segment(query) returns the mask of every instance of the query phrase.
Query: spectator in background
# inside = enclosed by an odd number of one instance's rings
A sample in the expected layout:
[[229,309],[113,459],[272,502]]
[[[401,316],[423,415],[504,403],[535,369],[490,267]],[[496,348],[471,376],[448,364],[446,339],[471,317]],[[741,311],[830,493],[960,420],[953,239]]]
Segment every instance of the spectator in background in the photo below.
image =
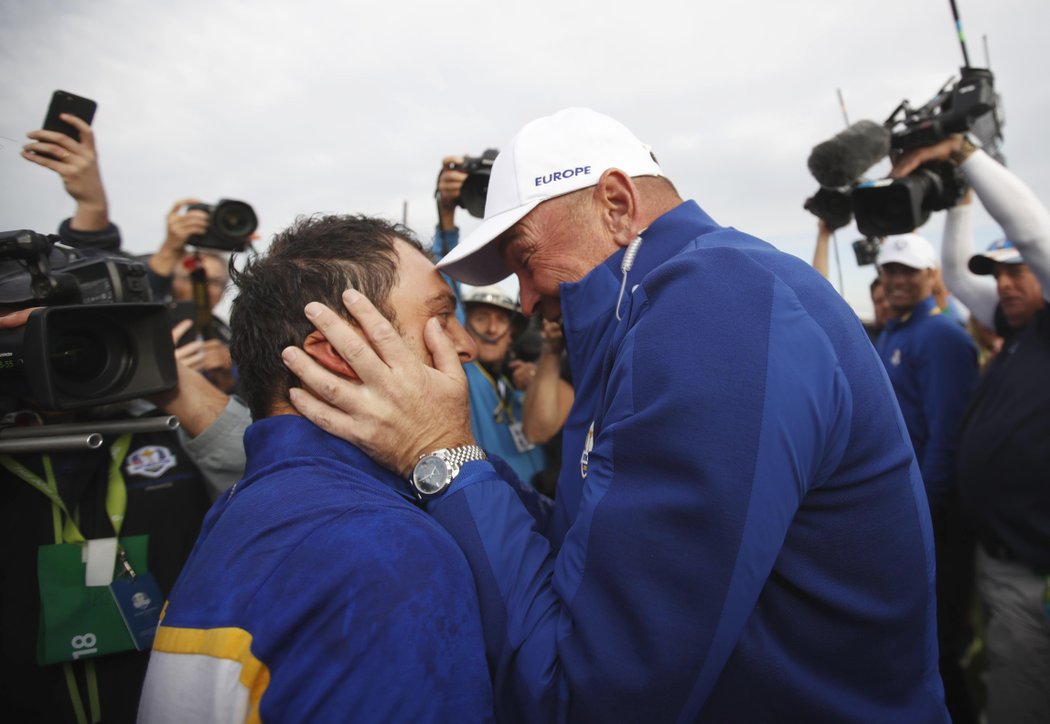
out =
[[938,639],[940,646],[940,665],[948,708],[955,722],[973,722],[974,714],[960,662],[972,639],[968,605],[971,597],[973,541],[961,518],[956,477],[956,458],[961,420],[978,378],[976,346],[959,324],[943,315],[933,294],[937,276],[937,256],[928,241],[915,233],[886,237],[878,252],[877,264],[887,300],[896,318],[889,320],[876,345],[899,402],[926,489],[932,519],[937,560]]
[[938,308],[942,314],[965,328],[969,317],[968,311],[960,305],[958,300],[944,282],[941,270],[939,266],[934,269],[934,280],[932,292]]
[[[436,184],[435,197],[437,201],[438,221],[432,246],[432,252],[435,258],[441,258],[452,250],[459,243],[459,229],[455,222],[455,216],[463,184],[469,175],[457,167],[464,162],[464,156],[447,156],[442,159],[442,164]],[[458,297],[460,297],[459,281],[445,277]]]
[[562,459],[562,445],[561,434],[574,400],[574,392],[564,346],[564,336],[560,323],[542,320],[542,340],[540,353],[533,367],[534,371],[525,390],[522,418],[525,437],[536,444],[544,444],[547,459],[545,468],[533,480],[534,487],[551,498],[555,495]]
[[942,249],[945,279],[976,320],[1003,337],[1002,349],[989,365],[962,424],[957,467],[962,506],[978,533],[977,580],[985,623],[987,719],[990,724],[1050,721],[1050,444],[1050,317],[1047,300],[1050,295],[1050,213],[1025,183],[966,138],[956,134],[936,144],[909,152],[894,165],[893,176],[905,176],[925,161],[942,160],[956,164],[980,201],[1010,239],[993,243],[984,253],[973,253],[973,207],[969,196],[948,212]]
[[[881,278],[877,275],[870,285],[870,293],[873,309],[873,319],[869,322],[863,322],[869,337],[873,345],[884,328],[887,320],[894,315],[886,300]],[[833,231],[824,219],[818,218],[818,233],[812,263],[813,268],[827,279],[829,274],[828,259],[828,250]]]
[[887,300],[881,277],[877,275],[869,287],[873,310],[873,320],[871,324],[865,325],[873,344],[884,329],[887,322],[895,316]]
[[518,310],[517,304],[497,285],[482,287],[466,287],[461,288],[467,330],[477,345],[477,358],[465,366],[470,392],[471,423],[477,441],[487,452],[497,455],[510,465],[522,481],[531,484],[535,476],[544,468],[545,458],[543,449],[526,436],[523,425],[523,391],[536,375],[536,365],[509,358],[514,332],[523,330],[525,320]]
[[[149,257],[147,265],[154,299],[173,301],[172,312],[175,320],[193,319],[193,325],[177,341],[176,357],[191,368],[203,374],[225,393],[236,390],[236,375],[229,349],[230,331],[228,325],[213,313],[228,285],[228,257],[212,251],[198,250],[191,254],[186,251],[187,244],[193,236],[202,235],[208,230],[209,214],[204,210],[187,208],[200,201],[187,197],[176,202],[167,216],[167,233],[161,247]],[[194,294],[194,278],[207,287],[206,309],[201,309],[201,303]]]

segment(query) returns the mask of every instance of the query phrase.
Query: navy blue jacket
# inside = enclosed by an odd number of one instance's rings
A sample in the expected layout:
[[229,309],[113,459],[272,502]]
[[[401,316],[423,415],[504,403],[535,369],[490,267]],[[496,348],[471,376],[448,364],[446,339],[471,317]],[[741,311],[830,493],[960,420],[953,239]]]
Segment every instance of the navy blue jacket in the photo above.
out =
[[477,584],[499,715],[508,720],[549,721],[946,721],[935,636],[932,538],[925,492],[902,418],[882,366],[856,317],[830,285],[802,261],[736,230],[719,227],[691,201],[662,216],[649,227],[628,281],[621,323],[614,316],[622,250],[575,284],[562,285],[562,304],[577,396],[566,433],[563,467],[552,521],[521,505],[522,489],[485,462],[471,462],[430,510],[465,551]]
[[957,322],[941,313],[931,295],[915,306],[908,315],[888,322],[875,345],[888,373],[906,423],[930,502],[934,504],[957,491],[955,476],[955,461],[962,420],[978,380],[977,346]]

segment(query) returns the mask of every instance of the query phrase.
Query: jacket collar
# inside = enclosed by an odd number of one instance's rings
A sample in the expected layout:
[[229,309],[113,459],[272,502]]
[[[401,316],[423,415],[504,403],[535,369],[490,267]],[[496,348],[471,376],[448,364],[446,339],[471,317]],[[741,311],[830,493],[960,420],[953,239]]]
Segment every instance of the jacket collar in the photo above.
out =
[[[575,370],[581,369],[577,360],[577,354],[585,361],[599,345],[605,331],[615,327],[615,307],[621,283],[620,266],[626,249],[621,248],[578,282],[560,284],[560,291],[563,325],[570,354],[570,367]],[[659,217],[641,234],[643,241],[627,278],[625,297],[646,275],[680,251],[685,244],[699,236],[722,228],[692,200],[683,203]]]
[[415,502],[407,481],[376,463],[357,447],[324,431],[305,418],[295,415],[278,415],[253,422],[245,431],[244,440],[247,461],[244,476],[237,486],[239,490],[251,484],[259,475],[272,466],[286,464],[290,461],[312,458],[324,458],[334,460],[353,468],[389,487],[402,496]]

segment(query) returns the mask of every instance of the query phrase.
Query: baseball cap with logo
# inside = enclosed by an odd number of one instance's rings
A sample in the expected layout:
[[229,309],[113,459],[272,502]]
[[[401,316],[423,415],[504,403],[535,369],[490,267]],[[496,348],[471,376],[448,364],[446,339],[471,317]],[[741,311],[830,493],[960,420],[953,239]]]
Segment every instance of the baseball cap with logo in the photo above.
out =
[[989,275],[994,273],[996,263],[1011,264],[1025,263],[1020,253],[1008,239],[1001,239],[992,243],[984,253],[979,253],[971,257],[968,263],[970,271],[979,275]]
[[938,267],[937,256],[931,244],[925,239],[917,234],[910,233],[887,237],[882,244],[877,255],[876,264],[880,267],[889,263],[898,263],[914,269],[932,269]]
[[587,108],[570,108],[531,122],[522,128],[497,157],[491,169],[483,223],[436,265],[451,276],[470,285],[487,285],[506,277],[509,272],[503,263],[494,240],[542,202],[597,184],[603,172],[610,168],[618,168],[630,176],[663,176],[661,170],[649,148],[618,121]]

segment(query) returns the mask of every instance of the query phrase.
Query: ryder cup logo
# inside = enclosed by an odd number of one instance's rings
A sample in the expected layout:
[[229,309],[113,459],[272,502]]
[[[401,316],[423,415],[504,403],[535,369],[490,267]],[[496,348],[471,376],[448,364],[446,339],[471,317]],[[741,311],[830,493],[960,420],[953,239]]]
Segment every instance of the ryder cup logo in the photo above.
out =
[[172,468],[177,464],[177,459],[166,446],[145,446],[129,454],[127,459],[126,472],[130,475],[138,475],[152,478],[156,478]]

